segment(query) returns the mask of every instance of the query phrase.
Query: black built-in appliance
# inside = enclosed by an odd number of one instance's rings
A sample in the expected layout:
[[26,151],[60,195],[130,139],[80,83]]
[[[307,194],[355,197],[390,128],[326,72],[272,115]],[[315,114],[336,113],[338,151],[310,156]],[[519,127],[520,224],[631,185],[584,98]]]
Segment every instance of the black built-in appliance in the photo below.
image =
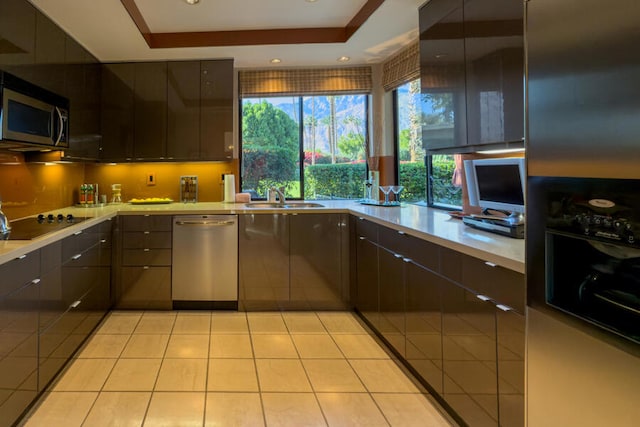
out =
[[537,309],[578,319],[587,327],[596,329],[635,343],[640,343],[640,180],[539,177],[529,177],[528,202],[538,207],[529,211],[528,222],[544,232],[529,235],[529,248],[539,255],[530,259],[534,264],[528,270],[528,282],[529,304]]

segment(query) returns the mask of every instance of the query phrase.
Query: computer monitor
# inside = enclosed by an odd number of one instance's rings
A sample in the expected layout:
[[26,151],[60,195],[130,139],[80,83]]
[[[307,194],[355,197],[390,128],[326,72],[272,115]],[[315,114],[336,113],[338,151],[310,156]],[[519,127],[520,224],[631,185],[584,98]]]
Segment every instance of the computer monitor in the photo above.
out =
[[484,209],[492,209],[509,212],[514,215],[525,213],[525,186],[526,174],[524,158],[494,158],[492,159],[484,159],[466,160],[464,163],[469,202],[473,206],[478,206]]

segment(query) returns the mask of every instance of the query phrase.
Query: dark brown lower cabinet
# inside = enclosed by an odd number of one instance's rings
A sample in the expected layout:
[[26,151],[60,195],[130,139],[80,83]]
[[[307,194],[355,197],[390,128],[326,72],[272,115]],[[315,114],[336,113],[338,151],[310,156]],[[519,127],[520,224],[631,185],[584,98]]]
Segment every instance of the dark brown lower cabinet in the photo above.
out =
[[381,247],[378,250],[379,272],[379,331],[384,338],[400,356],[406,357],[405,344],[405,288],[406,262],[404,262],[402,254],[396,253]]
[[310,310],[340,310],[346,308],[348,299],[347,274],[347,244],[344,240],[348,233],[342,233],[346,226],[346,216],[342,214],[299,214],[289,216],[289,265],[290,303],[292,308]]
[[116,247],[115,256],[117,260],[115,281],[116,295],[115,307],[119,309],[156,309],[165,310],[172,309],[171,289],[172,283],[171,265],[172,261],[172,215],[132,215],[119,217],[116,233],[120,238]]
[[289,215],[279,214],[251,214],[253,215],[239,215],[239,305],[241,309],[248,310],[274,309],[286,307],[290,300],[289,289]]
[[524,394],[525,386],[524,382],[525,362],[525,316],[513,310],[504,311],[499,308],[496,312],[497,324],[497,343],[499,415],[500,425],[507,427],[524,427]]
[[437,394],[442,395],[443,391],[442,329],[442,291],[444,279],[429,270],[414,263],[408,263],[406,273],[406,360]]
[[[36,396],[38,392],[38,301],[39,287],[38,282],[29,281],[18,289],[0,299],[0,426],[9,426],[13,424]],[[32,272],[35,276],[38,272]]]
[[496,340],[496,327],[495,306],[490,302],[479,299],[477,295],[452,282],[446,281],[443,290],[442,332],[444,385],[443,396],[445,400],[468,425],[481,427],[498,426],[498,394]]
[[310,214],[256,214],[239,216],[239,307],[244,310],[290,309],[301,310],[331,310],[344,309],[349,302],[348,271],[348,226],[346,214]]
[[354,250],[352,283],[354,307],[373,329],[401,358],[443,404],[450,407],[461,425],[496,427],[520,427],[524,425],[524,367],[525,319],[521,312],[524,302],[524,275],[403,233],[357,217],[351,219],[355,229],[351,240]]

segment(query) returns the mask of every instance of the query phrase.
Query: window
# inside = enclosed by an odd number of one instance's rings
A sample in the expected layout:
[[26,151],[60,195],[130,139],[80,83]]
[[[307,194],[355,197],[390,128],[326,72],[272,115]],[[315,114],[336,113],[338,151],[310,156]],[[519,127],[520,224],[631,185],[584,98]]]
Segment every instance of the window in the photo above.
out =
[[396,148],[398,163],[398,185],[405,187],[401,195],[401,201],[414,202],[424,201],[426,196],[426,176],[425,153],[422,141],[420,94],[420,80],[417,79],[398,87],[395,91],[396,119]]
[[395,91],[396,121],[396,147],[398,163],[398,184],[404,186],[402,200],[408,202],[428,202],[429,206],[448,208],[458,208],[462,206],[462,191],[456,166],[455,155],[434,155],[426,156],[422,138],[424,134],[433,139],[452,139],[454,126],[451,107],[453,94],[446,92],[436,94],[420,95],[420,80],[416,79],[398,87]]
[[367,141],[368,95],[328,95],[324,96],[246,98],[242,99],[242,142],[241,179],[242,191],[250,192],[253,198],[266,198],[267,189],[273,186],[285,188],[285,196],[292,198],[317,199],[346,198],[362,198],[363,182],[366,176],[365,145]]

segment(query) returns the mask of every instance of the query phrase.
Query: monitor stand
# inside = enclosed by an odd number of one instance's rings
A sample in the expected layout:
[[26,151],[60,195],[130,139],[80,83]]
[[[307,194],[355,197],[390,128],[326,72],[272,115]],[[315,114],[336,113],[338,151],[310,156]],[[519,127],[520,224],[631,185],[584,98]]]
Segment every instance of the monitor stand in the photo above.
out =
[[474,214],[466,216],[462,218],[464,224],[479,229],[507,236],[509,237],[522,239],[525,237],[524,228],[524,215],[517,213],[511,213],[507,216],[502,216],[492,215],[486,210],[481,214]]

